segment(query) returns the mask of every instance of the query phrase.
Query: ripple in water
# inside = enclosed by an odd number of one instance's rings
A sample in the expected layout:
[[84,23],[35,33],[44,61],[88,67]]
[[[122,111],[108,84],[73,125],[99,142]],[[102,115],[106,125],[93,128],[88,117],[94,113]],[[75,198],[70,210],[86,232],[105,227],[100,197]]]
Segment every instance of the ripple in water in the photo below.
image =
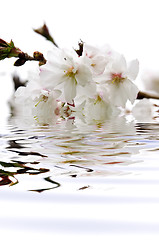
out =
[[[158,152],[158,139],[159,125],[157,122],[149,123],[138,123],[126,121],[124,117],[120,117],[113,121],[107,121],[102,124],[87,125],[74,119],[63,120],[52,126],[28,126],[28,124],[20,123],[20,119],[14,118],[10,119],[8,127],[6,129],[6,133],[0,136],[1,147],[0,154],[1,158],[0,165],[0,186],[15,186],[20,185],[22,189],[25,185],[26,190],[41,192],[61,187],[63,187],[63,179],[70,183],[76,178],[82,185],[84,180],[84,186],[79,187],[79,190],[84,190],[90,187],[94,187],[93,179],[107,178],[113,176],[119,176],[132,174],[135,168],[136,164],[144,161],[142,154],[146,152]],[[34,179],[30,178],[34,175]],[[35,185],[39,185],[38,189]]]

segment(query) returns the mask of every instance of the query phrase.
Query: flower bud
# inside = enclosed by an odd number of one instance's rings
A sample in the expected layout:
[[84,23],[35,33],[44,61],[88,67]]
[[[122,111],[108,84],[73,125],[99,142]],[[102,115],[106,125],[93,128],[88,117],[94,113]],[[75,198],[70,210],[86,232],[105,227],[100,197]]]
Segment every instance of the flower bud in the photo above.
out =
[[22,51],[18,48],[15,47],[13,42],[12,39],[10,43],[8,43],[2,39],[0,39],[0,60],[2,60],[6,58],[16,57],[20,56],[19,55]]
[[14,64],[15,67],[16,65],[16,67],[24,65],[27,60],[24,58],[20,58],[17,60],[16,61]]
[[40,66],[45,64],[46,63],[46,59],[44,58],[43,54],[37,51],[36,50],[33,54],[34,59],[39,61],[39,64]]
[[81,39],[80,42],[78,44],[79,49],[75,49],[75,50],[79,57],[82,56],[84,43]]
[[35,32],[41,35],[46,38],[46,39],[50,41],[57,47],[59,46],[55,43],[55,42],[53,38],[50,34],[48,28],[46,24],[43,25],[43,26],[37,29],[34,29]]

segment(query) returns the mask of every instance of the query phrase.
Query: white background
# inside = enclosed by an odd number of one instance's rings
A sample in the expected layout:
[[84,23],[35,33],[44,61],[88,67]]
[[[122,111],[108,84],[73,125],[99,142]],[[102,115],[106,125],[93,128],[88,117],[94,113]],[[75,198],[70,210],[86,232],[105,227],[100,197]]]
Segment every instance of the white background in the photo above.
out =
[[16,45],[23,50],[32,53],[35,49],[44,51],[46,46],[48,47],[43,40],[33,32],[32,28],[39,28],[43,23],[45,21],[49,27],[51,32],[60,47],[75,47],[79,39],[81,39],[86,42],[99,45],[101,44],[108,43],[115,49],[123,53],[128,58],[138,58],[143,65],[150,66],[155,64],[159,54],[159,25],[158,2],[157,0],[132,0],[100,0],[96,1],[86,0],[82,0],[78,1],[74,0],[51,0],[45,0],[23,1],[19,0],[9,1],[1,1],[1,9],[0,20],[1,24],[0,31],[1,38],[8,40],[13,39]]

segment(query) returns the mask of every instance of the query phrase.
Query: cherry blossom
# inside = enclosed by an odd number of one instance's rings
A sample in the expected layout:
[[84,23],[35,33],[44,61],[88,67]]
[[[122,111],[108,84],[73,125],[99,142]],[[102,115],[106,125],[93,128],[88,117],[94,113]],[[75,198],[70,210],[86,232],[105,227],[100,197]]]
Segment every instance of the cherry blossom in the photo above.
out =
[[68,50],[55,47],[48,53],[47,62],[39,68],[39,70],[35,78],[33,75],[29,77],[29,81],[26,87],[20,87],[15,94],[15,107],[20,114],[32,116],[38,123],[52,123],[55,118],[74,118],[77,116],[90,124],[93,120],[99,122],[115,117],[121,113],[120,108],[124,109],[128,100],[133,104],[137,96],[138,89],[134,81],[136,79],[139,69],[139,64],[138,60],[134,60],[128,63],[123,55],[113,50],[107,45],[100,47],[93,46],[85,43],[83,45],[83,50],[79,56],[74,49]]
[[72,103],[72,100],[76,97],[77,89],[77,85],[84,86],[87,84],[92,81],[92,74],[89,68],[78,56],[74,50],[70,51],[58,49],[54,49],[54,51],[50,52],[48,56],[48,61],[45,65],[41,67],[41,74],[40,72],[41,81],[43,82],[44,86],[46,86],[50,89],[56,87],[56,88],[61,90],[62,89],[64,94],[64,98],[63,100],[69,103]]
[[26,87],[19,87],[15,94],[16,111],[21,113],[21,115],[26,116],[33,116],[36,120],[41,121],[45,121],[51,118],[53,119],[55,115],[58,115],[60,111],[60,105],[57,99],[60,95],[62,91],[56,90],[51,90],[42,88],[42,87],[39,83],[38,79],[34,79],[28,83]]
[[82,56],[85,60],[85,64],[87,61],[87,63],[90,67],[93,73],[93,74],[98,75],[102,74],[104,72],[106,65],[108,62],[108,58],[106,54],[100,48],[89,45],[84,43],[83,52]]
[[128,99],[131,103],[133,103],[137,97],[138,89],[134,82],[133,81],[137,76],[139,69],[139,65],[138,60],[135,60],[131,61],[128,65],[123,55],[119,54],[116,53],[112,58],[108,65],[107,66],[102,76],[98,79],[98,83],[102,84],[103,88],[107,88],[109,92],[109,96],[110,102],[116,106],[126,107],[125,106],[125,105]]

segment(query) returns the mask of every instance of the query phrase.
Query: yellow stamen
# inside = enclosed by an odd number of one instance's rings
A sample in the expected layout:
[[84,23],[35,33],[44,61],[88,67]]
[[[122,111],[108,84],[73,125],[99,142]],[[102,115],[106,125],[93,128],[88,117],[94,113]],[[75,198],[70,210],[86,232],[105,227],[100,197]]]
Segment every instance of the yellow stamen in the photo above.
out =
[[43,95],[41,99],[35,104],[35,108],[36,107],[40,104],[40,102],[44,101],[45,103],[48,99],[48,97],[44,95]]
[[97,97],[94,103],[94,105],[103,100],[101,98],[98,94]]
[[122,82],[125,78],[123,78],[121,73],[118,74],[114,73],[116,74],[112,74],[112,83],[118,83]]
[[75,76],[77,73],[77,71],[74,72],[73,69],[74,71],[74,67],[72,66],[70,67],[69,67],[67,71],[64,71],[65,75],[65,76],[73,78],[75,78]]

